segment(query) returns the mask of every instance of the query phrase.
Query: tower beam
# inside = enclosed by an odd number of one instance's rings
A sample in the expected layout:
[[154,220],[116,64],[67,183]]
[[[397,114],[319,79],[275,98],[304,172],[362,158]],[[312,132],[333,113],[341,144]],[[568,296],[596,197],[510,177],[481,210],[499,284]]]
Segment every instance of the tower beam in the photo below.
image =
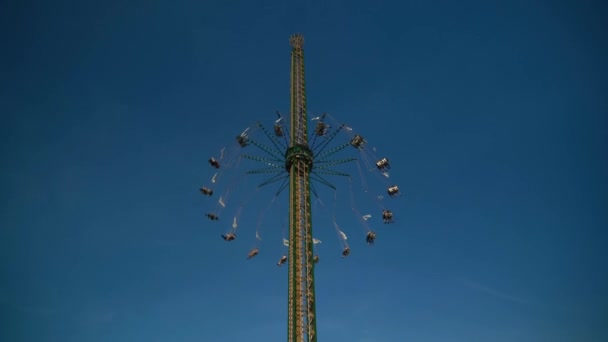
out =
[[289,246],[288,329],[288,342],[317,342],[315,295],[311,208],[310,183],[310,175],[313,159],[313,151],[308,147],[306,101],[304,72],[303,35],[295,34],[290,37],[291,53],[291,102],[290,115],[291,121],[289,146],[286,152],[286,168],[290,175],[289,193]]

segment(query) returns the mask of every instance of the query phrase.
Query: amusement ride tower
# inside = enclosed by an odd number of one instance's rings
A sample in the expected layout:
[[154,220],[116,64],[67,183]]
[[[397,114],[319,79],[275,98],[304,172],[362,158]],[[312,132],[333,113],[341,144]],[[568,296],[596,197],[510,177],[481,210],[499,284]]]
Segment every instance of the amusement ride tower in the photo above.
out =
[[[246,153],[234,153],[234,149],[221,149],[219,158],[211,157],[209,162],[215,172],[210,183],[215,184],[217,179],[230,179],[228,188],[221,192],[214,210],[205,214],[211,221],[218,221],[231,191],[236,188],[242,177],[238,172],[236,178],[231,178],[223,171],[236,170],[243,158],[263,164],[263,168],[248,170],[244,174],[275,174],[258,185],[257,189],[280,180],[281,184],[270,203],[285,189],[289,186],[288,240],[283,235],[283,245],[288,248],[276,265],[288,264],[288,342],[317,342],[314,271],[314,267],[319,258],[313,246],[321,241],[312,237],[311,194],[319,198],[315,183],[332,188],[335,196],[336,187],[323,176],[348,176],[351,201],[350,207],[365,229],[367,245],[373,245],[376,234],[368,225],[367,220],[371,218],[371,214],[362,215],[355,204],[350,174],[333,168],[340,164],[356,162],[365,194],[369,195],[365,174],[378,173],[385,184],[387,193],[391,199],[400,195],[397,185],[387,183],[389,166],[388,158],[379,158],[374,154],[375,148],[365,149],[366,140],[344,124],[338,124],[330,131],[331,126],[325,123],[327,112],[310,120],[316,121],[309,144],[304,70],[303,35],[295,34],[290,37],[291,52],[290,101],[290,127],[288,132],[282,116],[277,110],[278,119],[274,123],[274,135],[258,121],[255,126],[247,127],[236,139],[241,149],[253,146],[267,155],[262,156]],[[221,237],[226,241],[234,241],[244,202],[240,200],[230,229]],[[381,202],[384,196],[374,196],[370,199],[382,208],[382,223],[393,223],[393,214]],[[343,258],[350,254],[346,234],[340,230],[334,215],[333,224],[341,240]],[[259,216],[255,247],[249,251],[248,260],[259,254],[258,241],[262,240],[258,233],[264,211],[260,211]],[[340,131],[349,137],[348,141],[333,147],[329,145]],[[336,155],[350,146],[358,153],[358,158]],[[273,146],[264,145],[253,133],[261,132]],[[203,186],[199,191],[205,196],[213,196],[213,189]]]
[[291,101],[290,116],[291,122],[289,146],[285,155],[286,169],[289,174],[289,255],[288,259],[289,267],[288,278],[289,282],[288,293],[288,342],[317,342],[313,250],[310,185],[310,172],[313,165],[313,151],[308,147],[306,101],[304,71],[303,36],[296,33],[289,38],[292,49],[291,56]]

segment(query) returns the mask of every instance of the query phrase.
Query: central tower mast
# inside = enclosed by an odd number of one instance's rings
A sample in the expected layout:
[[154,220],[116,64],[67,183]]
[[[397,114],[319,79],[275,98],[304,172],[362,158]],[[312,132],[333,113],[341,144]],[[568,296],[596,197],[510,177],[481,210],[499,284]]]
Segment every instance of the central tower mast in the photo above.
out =
[[286,168],[290,175],[289,192],[289,243],[288,334],[288,342],[317,342],[314,276],[313,247],[311,212],[310,181],[310,172],[313,165],[313,154],[308,145],[306,102],[304,74],[303,36],[299,34],[290,36],[290,43],[292,48],[291,57],[291,101],[290,116],[291,122],[289,147],[286,152]]

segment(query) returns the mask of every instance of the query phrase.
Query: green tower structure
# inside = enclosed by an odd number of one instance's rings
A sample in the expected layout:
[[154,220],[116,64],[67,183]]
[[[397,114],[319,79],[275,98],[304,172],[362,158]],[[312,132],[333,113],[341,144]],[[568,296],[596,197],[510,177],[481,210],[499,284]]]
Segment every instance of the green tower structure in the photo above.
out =
[[[289,134],[283,131],[280,112],[274,127],[275,137],[259,121],[257,125],[272,144],[273,148],[253,139],[244,132],[236,138],[241,147],[253,145],[267,154],[270,158],[241,153],[241,157],[264,164],[264,168],[249,170],[245,174],[276,174],[258,185],[259,188],[278,181],[283,181],[275,196],[288,186],[289,190],[289,246],[287,258],[288,264],[288,342],[317,342],[315,297],[314,266],[318,258],[313,252],[314,241],[312,233],[311,194],[318,195],[312,181],[336,190],[335,186],[325,179],[323,175],[351,177],[348,173],[333,169],[336,165],[357,160],[353,158],[331,159],[335,154],[349,146],[359,147],[363,137],[357,136],[351,141],[325,150],[345,125],[340,125],[328,135],[328,126],[323,122],[324,114],[319,117],[314,129],[312,143],[309,147],[304,72],[303,36],[299,34],[290,36],[291,52],[291,81],[290,127]],[[277,137],[285,138],[285,143],[277,138]],[[320,141],[314,139],[322,137]]]
[[[263,164],[262,168],[248,170],[244,174],[274,174],[258,185],[258,188],[281,181],[275,199],[284,189],[289,188],[289,234],[287,242],[283,237],[283,244],[288,245],[287,255],[283,255],[277,264],[281,266],[287,259],[288,267],[288,342],[317,342],[314,268],[319,256],[314,254],[314,244],[321,241],[313,239],[311,203],[311,194],[319,198],[315,183],[337,190],[324,176],[334,176],[351,177],[351,175],[334,168],[341,164],[357,161],[357,157],[334,157],[341,151],[351,146],[361,153],[366,142],[363,136],[350,134],[351,129],[343,124],[338,124],[330,131],[331,126],[325,123],[327,112],[311,120],[317,121],[311,131],[311,142],[308,141],[308,124],[306,102],[303,36],[296,33],[290,37],[291,53],[290,96],[290,126],[289,131],[284,123],[282,114],[277,111],[278,118],[274,125],[274,134],[259,121],[255,124],[272,145],[265,145],[249,132],[250,126],[235,138],[242,149],[252,145],[266,154],[262,156],[246,153],[240,154],[240,158],[248,159]],[[332,147],[330,144],[339,133],[346,131],[351,137],[348,141]],[[227,241],[236,239],[236,217],[229,233],[221,236]],[[381,172],[388,166],[388,161],[386,157],[374,163]],[[394,185],[386,189],[392,198],[398,195],[398,187]],[[349,248],[344,235],[342,257],[349,255]],[[383,210],[384,223],[391,221],[392,213],[387,210]],[[208,162],[216,169],[220,168],[220,162],[212,157]],[[205,215],[210,219],[216,221],[220,218],[214,211]],[[214,191],[204,187],[199,190],[204,195],[210,196]],[[251,250],[248,259],[257,255],[259,251],[257,247]],[[367,239],[375,239],[375,234],[367,227],[368,232]],[[362,156],[367,166],[372,164],[368,157]],[[219,207],[226,207],[220,196]],[[334,224],[340,233],[339,229],[334,219]],[[216,173],[211,182],[215,182]],[[256,232],[256,239],[260,239]]]
[[314,273],[310,186],[310,175],[313,165],[313,151],[308,147],[306,100],[304,66],[303,36],[299,34],[290,36],[290,43],[292,48],[291,57],[291,74],[290,85],[291,97],[290,116],[291,122],[289,146],[285,154],[286,169],[289,174],[289,239],[288,306],[288,342],[317,342]]

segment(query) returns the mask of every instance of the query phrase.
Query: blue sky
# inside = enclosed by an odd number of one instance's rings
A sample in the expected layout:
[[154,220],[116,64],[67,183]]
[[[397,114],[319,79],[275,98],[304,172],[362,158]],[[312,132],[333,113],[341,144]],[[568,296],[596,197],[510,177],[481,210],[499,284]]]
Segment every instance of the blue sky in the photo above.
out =
[[[372,193],[385,189],[382,177],[368,177],[369,194],[358,179],[351,188],[339,179],[337,196],[354,196],[361,211],[374,213],[372,227],[379,235],[375,246],[365,246],[364,232],[344,200],[333,209],[333,192],[322,190],[313,217],[321,261],[316,268],[318,334],[321,341],[604,341],[608,339],[608,257],[605,247],[608,226],[607,89],[606,38],[603,30],[606,6],[597,1],[375,1],[278,2],[272,1],[148,1],[5,1],[0,4],[0,37],[3,44],[0,67],[0,147],[2,151],[0,225],[0,339],[4,341],[278,341],[286,339],[287,268],[277,268],[286,217],[285,197],[270,206],[273,189],[256,193],[252,188],[264,178],[249,176],[231,192],[231,210],[243,204],[237,240],[228,244],[219,237],[230,226],[230,211],[216,223],[203,217],[218,197],[203,198],[197,190],[214,175],[206,159],[235,144],[234,137],[259,119],[270,128],[277,110],[289,113],[289,34],[304,33],[309,115],[325,112],[364,136],[377,154],[391,159],[390,181],[398,184],[404,195],[386,203],[395,213],[395,224],[380,224]],[[352,254],[343,260],[331,215],[347,235]],[[256,244],[255,230],[261,232],[260,256],[245,261],[246,252]],[[357,176],[355,163],[343,168]],[[246,169],[225,168],[234,175]]]

